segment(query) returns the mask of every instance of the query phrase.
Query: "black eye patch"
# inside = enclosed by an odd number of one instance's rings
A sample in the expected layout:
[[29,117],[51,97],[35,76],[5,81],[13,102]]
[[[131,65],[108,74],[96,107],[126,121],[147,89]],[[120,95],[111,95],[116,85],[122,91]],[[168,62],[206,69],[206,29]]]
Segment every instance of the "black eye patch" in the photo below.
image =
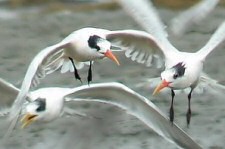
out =
[[46,108],[46,99],[44,98],[39,98],[34,101],[37,103],[38,107],[36,110],[38,112],[44,111]]
[[185,71],[186,68],[184,63],[182,62],[179,63],[172,67],[173,68],[175,69],[175,73],[173,77],[175,79],[178,77],[180,77],[184,75]]
[[100,37],[96,35],[92,35],[94,36],[90,36],[88,40],[88,44],[90,48],[98,49],[96,50],[99,51],[100,49],[100,48],[97,44],[100,39],[101,41],[101,37]]
[[176,72],[173,76],[173,79],[175,79],[179,76],[178,75]]

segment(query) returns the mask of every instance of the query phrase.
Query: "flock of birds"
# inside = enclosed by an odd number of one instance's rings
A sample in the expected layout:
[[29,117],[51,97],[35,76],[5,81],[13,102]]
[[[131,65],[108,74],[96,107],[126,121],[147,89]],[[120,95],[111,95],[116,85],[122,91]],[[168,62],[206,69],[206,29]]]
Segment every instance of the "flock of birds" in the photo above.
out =
[[[225,38],[225,22],[222,23],[213,34],[209,40],[201,49],[194,53],[182,52],[175,48],[170,42],[167,37],[168,36],[164,26],[151,2],[146,0],[116,0],[127,13],[137,21],[146,31],[132,30],[117,30],[113,31],[97,28],[83,28],[72,33],[60,42],[42,50],[34,57],[28,68],[20,89],[18,89],[9,83],[2,80],[0,81],[1,87],[18,94],[12,105],[9,115],[10,125],[5,137],[9,137],[19,118],[23,115],[21,119],[23,129],[35,121],[51,121],[59,117],[64,109],[64,102],[73,100],[74,101],[84,100],[89,101],[103,102],[117,106],[127,111],[138,118],[155,131],[161,136],[183,148],[202,148],[175,124],[173,124],[174,118],[174,111],[173,106],[175,94],[174,90],[178,90],[190,88],[188,96],[188,107],[186,115],[187,126],[190,124],[191,116],[191,97],[192,93],[201,81],[203,65],[206,58]],[[122,52],[133,61],[150,66],[154,63],[159,67],[163,64],[164,69],[160,74],[161,82],[154,90],[153,95],[155,95],[165,88],[170,88],[172,97],[169,113],[169,120],[164,116],[156,106],[147,99],[124,85],[119,83],[109,83],[91,84],[92,78],[92,65],[95,60],[107,57],[113,61],[118,65],[120,65],[119,61],[113,53]],[[69,71],[74,73],[75,79],[82,81],[78,71],[86,64],[89,65],[88,75],[87,79],[88,85],[74,88],[64,88],[56,87],[42,88],[32,91],[30,90],[38,86],[40,79],[42,79],[47,75],[61,69],[61,74]],[[192,15],[189,19],[189,23],[184,23],[188,26],[204,18],[216,5],[219,1],[205,0],[185,13],[185,21]],[[180,31],[172,31],[176,34],[185,32],[183,28],[176,27]],[[197,18],[196,11],[205,12],[204,15]],[[172,24],[172,29],[177,29]],[[178,16],[183,19],[184,17]]]

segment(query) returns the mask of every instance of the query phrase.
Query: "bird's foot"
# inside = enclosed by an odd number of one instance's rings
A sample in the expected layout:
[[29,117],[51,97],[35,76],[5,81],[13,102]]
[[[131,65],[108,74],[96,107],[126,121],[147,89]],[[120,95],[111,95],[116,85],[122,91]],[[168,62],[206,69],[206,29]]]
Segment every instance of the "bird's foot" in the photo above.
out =
[[74,71],[74,75],[76,80],[79,80],[83,85],[83,83],[80,76],[79,75],[77,71]]
[[191,118],[191,109],[188,109],[186,114],[187,126],[189,129],[189,126]]

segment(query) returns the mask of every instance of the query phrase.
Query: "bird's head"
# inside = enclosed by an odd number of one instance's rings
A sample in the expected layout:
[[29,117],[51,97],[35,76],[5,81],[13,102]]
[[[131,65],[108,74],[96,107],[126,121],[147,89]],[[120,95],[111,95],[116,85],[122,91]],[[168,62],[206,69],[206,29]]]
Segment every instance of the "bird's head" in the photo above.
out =
[[164,70],[161,74],[161,78],[162,82],[156,87],[153,93],[153,95],[154,95],[160,92],[163,88],[167,87],[172,88],[176,88],[178,83],[179,83],[184,75],[185,71],[186,67],[185,69],[185,64],[181,62],[182,63],[178,63],[171,68]]
[[111,43],[107,40],[97,35],[93,35],[89,37],[88,42],[89,47],[95,50],[97,50],[95,51],[103,57],[107,57],[113,61],[117,63],[117,65],[120,65],[119,62],[114,54],[112,53],[111,48]]
[[30,103],[25,107],[25,113],[23,117],[21,119],[22,124],[22,128],[24,128],[31,124],[33,122],[38,120],[42,118],[45,113],[46,107],[46,99],[44,98],[39,98]]

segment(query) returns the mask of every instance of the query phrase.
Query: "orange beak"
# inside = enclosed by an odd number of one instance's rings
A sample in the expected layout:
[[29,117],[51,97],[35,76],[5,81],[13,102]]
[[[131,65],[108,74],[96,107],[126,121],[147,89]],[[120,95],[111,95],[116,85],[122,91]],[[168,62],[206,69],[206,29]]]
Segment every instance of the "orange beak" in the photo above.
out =
[[113,61],[117,63],[117,65],[120,65],[119,61],[117,59],[114,54],[113,54],[111,50],[107,50],[105,54],[104,55]]
[[171,83],[166,81],[166,80],[163,80],[155,89],[153,93],[153,95],[154,95],[160,92],[163,88],[168,87],[168,85]]
[[21,119],[22,124],[21,128],[24,128],[31,124],[31,123],[35,121],[35,118],[39,115],[35,115],[33,114],[28,113],[24,115]]

